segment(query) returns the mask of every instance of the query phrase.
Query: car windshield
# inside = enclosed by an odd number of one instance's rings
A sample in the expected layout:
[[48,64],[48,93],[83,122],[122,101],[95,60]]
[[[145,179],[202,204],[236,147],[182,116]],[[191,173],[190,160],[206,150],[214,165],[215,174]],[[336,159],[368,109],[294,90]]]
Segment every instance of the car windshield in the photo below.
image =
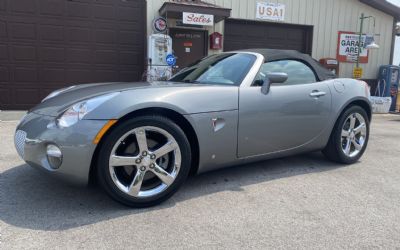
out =
[[170,79],[170,81],[187,83],[208,84],[233,85],[239,85],[243,80],[249,71],[256,59],[256,56],[244,53],[224,53],[222,54],[214,55],[207,57],[188,67],[183,69]]

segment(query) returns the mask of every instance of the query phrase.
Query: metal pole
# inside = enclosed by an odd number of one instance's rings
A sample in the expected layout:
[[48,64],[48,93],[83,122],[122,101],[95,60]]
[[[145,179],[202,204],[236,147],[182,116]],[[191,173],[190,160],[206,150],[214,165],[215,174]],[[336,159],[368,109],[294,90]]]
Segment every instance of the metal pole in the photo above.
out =
[[359,68],[360,54],[361,45],[362,33],[363,27],[363,23],[365,16],[364,18],[364,13],[361,13],[361,18],[360,16],[361,22],[360,27],[359,40],[357,54],[357,58],[356,67]]

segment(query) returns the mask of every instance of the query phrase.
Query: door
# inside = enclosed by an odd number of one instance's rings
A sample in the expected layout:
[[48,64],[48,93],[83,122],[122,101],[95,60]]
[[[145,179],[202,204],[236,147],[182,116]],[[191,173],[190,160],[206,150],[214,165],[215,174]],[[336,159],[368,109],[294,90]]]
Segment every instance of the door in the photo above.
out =
[[270,22],[263,22],[229,19],[225,21],[224,47],[224,51],[231,51],[244,49],[257,48],[286,49],[296,50],[307,54],[311,54],[312,46],[312,41],[313,27],[311,26],[287,24]]
[[331,96],[329,88],[325,82],[317,82],[317,78],[311,69],[303,63],[298,61],[284,60],[264,64],[261,70],[264,74],[271,72],[283,72],[288,74],[288,80],[280,84],[272,84],[268,94],[263,94],[260,86],[244,87],[240,89],[239,108],[238,153],[239,158],[277,152],[292,149],[303,145],[311,141],[324,131],[328,123],[331,106]]
[[174,54],[177,58],[177,65],[179,68],[183,68],[201,59],[207,55],[207,31],[201,30],[180,29],[176,28],[171,28],[169,33],[173,40],[173,48]]
[[0,109],[28,109],[37,104],[50,92],[68,86],[83,83],[125,81],[136,81],[140,80],[144,70],[145,37],[146,29],[146,0],[124,1],[102,0],[81,0],[77,1],[57,0],[0,0]]

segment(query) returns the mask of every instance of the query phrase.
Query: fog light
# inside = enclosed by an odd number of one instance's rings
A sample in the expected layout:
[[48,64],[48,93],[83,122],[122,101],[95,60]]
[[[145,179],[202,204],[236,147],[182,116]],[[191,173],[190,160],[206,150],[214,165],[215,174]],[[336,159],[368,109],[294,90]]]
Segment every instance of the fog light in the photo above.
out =
[[58,169],[61,165],[62,161],[62,153],[60,149],[60,148],[53,144],[49,144],[48,146],[47,144],[47,149],[46,151],[47,157],[50,167],[54,169]]

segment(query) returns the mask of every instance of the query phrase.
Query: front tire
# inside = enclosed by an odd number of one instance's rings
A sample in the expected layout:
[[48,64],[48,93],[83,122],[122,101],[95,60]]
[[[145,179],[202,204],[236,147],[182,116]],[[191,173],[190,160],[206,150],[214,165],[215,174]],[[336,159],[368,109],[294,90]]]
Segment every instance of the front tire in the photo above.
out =
[[100,184],[113,199],[123,204],[133,207],[148,207],[161,203],[173,195],[183,183],[189,174],[191,161],[190,146],[189,142],[181,128],[168,118],[161,116],[141,116],[133,119],[125,121],[113,128],[101,144],[98,156],[97,176]]
[[369,140],[369,119],[365,110],[359,106],[354,105],[345,110],[341,115],[337,121],[328,143],[324,150],[322,152],[327,158],[333,161],[344,164],[351,164],[358,161],[365,151]]

